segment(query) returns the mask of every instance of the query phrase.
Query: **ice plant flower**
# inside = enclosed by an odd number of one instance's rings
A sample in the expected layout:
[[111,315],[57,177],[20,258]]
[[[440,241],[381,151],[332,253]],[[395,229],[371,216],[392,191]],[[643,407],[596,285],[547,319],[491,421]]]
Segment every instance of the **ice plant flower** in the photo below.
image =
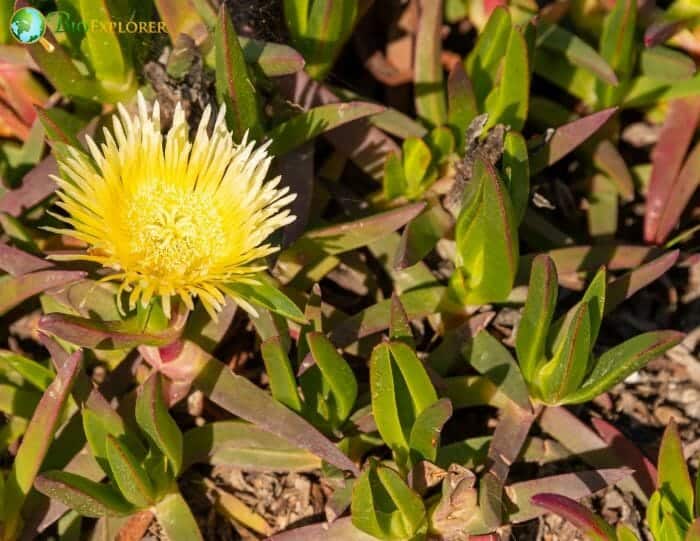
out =
[[[103,280],[119,282],[119,299],[124,291],[129,292],[129,308],[134,309],[139,301],[145,308],[154,297],[161,297],[165,312],[170,313],[171,298],[179,298],[190,311],[197,297],[212,317],[220,310],[227,294],[233,294],[226,286],[234,282],[256,283],[254,275],[267,267],[261,259],[279,249],[266,240],[275,230],[292,222],[295,218],[286,207],[296,196],[280,186],[280,177],[265,181],[272,158],[267,153],[268,143],[258,147],[246,137],[237,145],[226,127],[224,106],[219,112],[211,136],[207,129],[211,116],[210,107],[204,111],[193,141],[189,140],[189,127],[179,103],[175,109],[172,126],[165,136],[161,132],[158,102],[154,103],[150,114],[144,97],[138,93],[138,115],[132,117],[121,103],[113,119],[113,130],[104,129],[104,143],[98,146],[91,137],[86,138],[91,157],[71,146],[58,161],[63,178],[53,177],[58,185],[58,205],[68,216],[55,215],[71,227],[52,230],[87,243],[88,247],[84,253],[54,255],[52,259],[93,261],[111,270]],[[245,308],[251,309],[244,299],[236,298]]]

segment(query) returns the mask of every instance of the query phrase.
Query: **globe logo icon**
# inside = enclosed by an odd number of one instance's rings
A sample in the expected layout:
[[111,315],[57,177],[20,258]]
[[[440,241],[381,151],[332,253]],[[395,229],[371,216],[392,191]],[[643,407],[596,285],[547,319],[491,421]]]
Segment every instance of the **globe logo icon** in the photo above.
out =
[[46,23],[43,14],[35,8],[31,7],[24,7],[15,11],[10,21],[10,30],[13,37],[22,44],[32,44],[41,40],[46,30]]

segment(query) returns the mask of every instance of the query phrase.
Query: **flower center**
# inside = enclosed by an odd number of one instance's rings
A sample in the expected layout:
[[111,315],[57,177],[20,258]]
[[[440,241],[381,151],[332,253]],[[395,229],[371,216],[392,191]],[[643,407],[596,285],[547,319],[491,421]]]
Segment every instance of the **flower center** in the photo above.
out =
[[158,180],[141,184],[132,195],[124,210],[125,227],[127,231],[129,259],[137,272],[160,281],[162,286],[177,287],[178,283],[195,281],[201,277],[205,277],[220,255],[225,245],[225,236],[217,206],[209,195],[197,190],[187,190]]

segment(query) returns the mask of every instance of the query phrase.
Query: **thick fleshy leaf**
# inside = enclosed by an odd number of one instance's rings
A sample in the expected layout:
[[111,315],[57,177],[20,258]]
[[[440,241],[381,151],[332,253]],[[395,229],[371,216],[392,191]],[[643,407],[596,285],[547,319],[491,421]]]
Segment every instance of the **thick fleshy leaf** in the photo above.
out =
[[587,70],[606,83],[612,85],[618,84],[618,79],[610,65],[589,45],[583,40],[562,27],[542,20],[538,24],[537,46],[543,47],[562,54],[570,63]]
[[531,156],[531,174],[535,175],[550,165],[558,161],[578,147],[597,131],[617,112],[618,108],[609,108],[573,121],[557,128],[554,133],[540,150]]
[[410,455],[411,463],[415,465],[422,460],[426,460],[432,462],[436,460],[440,439],[440,433],[444,424],[448,421],[452,414],[452,406],[449,399],[444,397],[422,411],[417,417],[410,432],[409,439]]
[[56,288],[79,280],[85,277],[87,273],[80,271],[43,270],[14,277],[12,276],[6,276],[0,277],[0,316],[27,299],[37,294],[52,288]]
[[513,208],[514,219],[516,224],[520,224],[523,218],[529,202],[530,182],[529,160],[527,146],[525,139],[519,132],[507,132],[504,142],[504,150],[502,160],[502,166],[504,181],[508,188]]
[[391,340],[396,341],[401,341],[405,343],[410,347],[415,347],[413,333],[408,317],[399,297],[395,292],[391,298],[391,304],[390,333],[389,335]]
[[590,353],[592,346],[591,339],[592,333],[589,303],[581,302],[573,313],[570,323],[562,329],[562,339],[560,345],[554,351],[552,359],[542,366],[536,378],[543,400],[548,404],[558,404],[565,400],[573,391],[579,387],[585,376],[588,369]]
[[453,68],[449,75],[447,83],[448,117],[447,123],[453,129],[456,139],[456,147],[460,154],[465,145],[465,133],[470,123],[478,114],[478,110],[474,93],[471,82],[469,79],[462,63],[458,62]]
[[673,82],[690,78],[696,73],[697,69],[694,61],[688,56],[677,50],[663,46],[654,46],[656,47],[647,48],[642,51],[640,59],[641,70],[644,75],[653,79],[664,81]]
[[257,63],[264,74],[269,77],[289,75],[301,70],[304,66],[304,59],[297,51],[286,45],[261,41],[239,36],[239,42],[242,49],[245,60],[249,63]]
[[410,539],[420,532],[426,530],[426,512],[423,501],[418,494],[409,488],[395,471],[373,462],[354,484],[352,498],[352,524],[364,532],[380,539],[391,540]]
[[271,129],[266,135],[273,141],[269,149],[271,154],[279,156],[292,150],[313,139],[317,136],[349,122],[365,117],[380,113],[386,110],[383,106],[368,102],[354,101],[353,102],[333,103],[319,106],[299,114]]
[[135,318],[123,321],[102,321],[64,314],[52,313],[41,317],[39,324],[40,330],[79,346],[97,349],[124,349],[131,348],[141,345],[164,346],[170,344],[180,336],[185,317],[174,318],[169,327],[162,331],[157,332],[149,331],[143,327],[143,322]]
[[306,339],[312,356],[321,373],[323,380],[327,384],[333,399],[333,404],[335,411],[331,412],[331,421],[335,424],[340,424],[348,418],[355,403],[358,390],[357,381],[353,372],[349,365],[337,351],[335,347],[325,335],[314,331],[306,334]]
[[233,282],[225,285],[225,290],[234,298],[239,297],[247,301],[265,308],[273,312],[298,322],[302,323],[306,322],[302,312],[297,305],[282,292],[272,279],[265,275],[258,275],[256,279],[260,282],[254,285],[240,282]]
[[0,373],[4,372],[9,369],[16,372],[27,382],[43,393],[54,378],[53,372],[37,362],[20,355],[7,351],[0,350]]
[[690,152],[673,185],[673,191],[663,210],[656,237],[656,243],[663,242],[677,225],[686,206],[700,183],[700,176],[697,171],[700,167],[700,144],[697,144]]
[[549,329],[556,306],[558,288],[556,267],[550,257],[546,255],[539,255],[533,260],[527,298],[517,332],[516,339],[516,350],[519,364],[524,378],[528,381],[533,381],[535,374],[545,361],[545,350]]
[[192,0],[154,0],[154,4],[162,21],[165,23],[171,40],[175,45],[180,34],[187,34],[194,40],[196,44],[201,44],[207,37],[208,32],[205,24],[201,16],[195,8]]
[[467,71],[473,84],[474,92],[478,104],[482,105],[494,85],[498,69],[505,55],[512,27],[509,12],[500,6],[492,12],[486,25],[479,37],[466,62]]
[[218,101],[226,104],[227,110],[227,123],[236,141],[240,142],[245,132],[249,131],[252,139],[258,139],[262,133],[261,114],[256,92],[250,76],[236,32],[224,6],[221,7],[215,34],[216,50],[216,92]]
[[50,498],[60,501],[70,508],[84,516],[98,518],[104,516],[123,516],[131,514],[135,509],[116,491],[105,484],[95,482],[76,474],[60,471],[51,471],[43,473],[35,481],[35,488]]
[[651,360],[660,356],[666,351],[680,342],[685,334],[674,331],[653,331],[634,337],[611,349],[601,355],[580,390],[568,395],[565,401],[569,403],[579,403],[587,401],[610,389],[614,385],[623,380],[629,375],[639,369]]
[[[646,210],[644,220],[644,237],[646,242],[661,242],[665,239],[657,233],[663,216],[667,213],[666,208],[675,196],[674,188],[687,151],[700,118],[700,98],[674,100],[669,103],[667,115],[658,137],[658,141],[651,153],[652,165],[652,171],[647,192]],[[684,205],[679,205],[681,212]]]
[[352,221],[311,230],[301,237],[290,247],[281,253],[278,259],[278,266],[286,280],[290,280],[304,267],[312,265],[320,261],[327,255],[336,255],[365,246],[385,237],[406,224],[422,212],[426,204],[422,202],[408,205]]
[[376,541],[376,537],[369,535],[358,529],[351,523],[351,517],[343,517],[329,523],[321,522],[310,525],[297,528],[293,528],[276,534],[270,537],[268,541],[322,541],[327,539],[331,539],[335,541]]
[[658,488],[661,494],[662,504],[664,499],[668,499],[674,511],[681,515],[686,521],[691,522],[694,516],[694,490],[685,461],[682,442],[675,423],[671,420],[664,433],[659,451],[658,466]]
[[517,364],[508,350],[486,330],[482,330],[474,336],[470,352],[467,358],[470,365],[474,367],[477,371],[492,381],[499,389],[505,395],[521,408],[527,411],[531,410],[527,385]]
[[196,521],[187,503],[183,497],[177,490],[170,493],[160,500],[153,508],[153,512],[157,519],[159,525],[169,539],[186,539],[190,541],[204,541]]
[[527,41],[519,29],[514,27],[511,31],[503,60],[502,72],[498,84],[489,95],[486,101],[485,109],[489,114],[487,128],[502,123],[514,130],[518,131],[523,128],[528,113],[530,78],[531,69]]
[[115,28],[112,24],[114,17],[106,0],[79,0],[80,14],[83,21],[93,29],[84,33],[85,45],[91,66],[95,73],[95,77],[103,83],[128,87],[130,78],[132,77],[130,59],[124,54]]
[[673,250],[637,267],[613,281],[607,286],[607,290],[605,306],[605,313],[610,313],[625,300],[629,298],[638,291],[659,278],[672,267],[678,259],[680,251]]
[[301,401],[297,389],[297,384],[290,360],[284,347],[283,347],[279,336],[274,336],[264,341],[261,345],[261,353],[263,358],[272,396],[277,400],[291,409],[298,412],[302,409]]
[[308,450],[338,468],[358,473],[356,465],[350,460],[329,440],[305,420],[275,400],[267,393],[258,387],[245,377],[234,374],[224,365],[200,350],[196,365],[197,375],[193,382],[194,386],[204,392],[209,399],[228,411],[304,449]]
[[510,522],[518,523],[535,518],[546,511],[542,508],[535,506],[532,502],[532,497],[546,490],[577,500],[617,483],[631,475],[632,470],[625,468],[611,468],[607,469],[590,470],[547,477],[515,483],[506,487],[506,492],[514,506],[509,517]]
[[302,448],[290,445],[288,441],[255,425],[240,421],[222,421],[207,424],[201,427],[196,427],[186,432],[183,437],[184,454],[183,459],[183,470],[196,463],[225,464],[247,470],[260,471],[310,471],[321,467],[321,459]]
[[154,502],[155,496],[154,488],[146,472],[139,461],[129,449],[113,436],[108,435],[106,441],[106,449],[112,475],[122,495],[131,503],[140,508],[148,507]]
[[46,260],[4,243],[0,243],[0,270],[4,271],[14,276],[19,276],[52,267],[52,263]]
[[160,373],[154,372],[143,385],[136,401],[135,416],[138,424],[141,429],[148,437],[153,446],[167,457],[174,475],[178,474],[182,469],[183,443],[183,437],[178,426],[169,413],[163,397]]
[[[337,325],[331,332],[329,336],[332,342],[339,347],[346,347],[362,338],[389,328],[390,324],[390,300],[386,299],[372,306],[353,316],[347,318]],[[446,288],[442,286],[431,286],[408,291],[399,297],[409,320],[417,320],[437,312],[446,294]]]
[[617,541],[617,537],[612,527],[605,522],[602,518],[594,514],[591,510],[574,500],[563,495],[548,493],[541,493],[532,497],[532,503],[559,515],[575,525],[586,537],[592,541]]
[[596,89],[601,104],[606,107],[618,104],[621,100],[625,88],[625,84],[631,75],[635,59],[633,48],[636,22],[637,22],[637,0],[618,0],[612,11],[606,16],[600,40],[600,51],[601,55],[613,69],[621,83],[617,88],[601,82],[597,82]]
[[441,31],[443,19],[443,9],[442,2],[436,2],[432,0],[420,0],[419,5],[419,16],[415,47],[414,72],[415,105],[418,115],[431,125],[440,126],[446,122],[447,118],[446,102],[443,81],[443,72],[441,60],[442,49],[441,45],[442,41]]
[[5,522],[3,533],[4,539],[13,539],[14,535],[19,533],[21,509],[53,441],[63,408],[70,395],[71,388],[80,370],[83,354],[79,351],[70,356],[42,396],[27,427],[21,444],[17,452],[5,486],[5,498],[3,514]]
[[623,200],[628,202],[634,200],[634,185],[632,177],[628,167],[617,146],[606,138],[597,145],[593,154],[593,160],[596,167],[603,171],[614,185]]
[[399,464],[405,466],[409,459],[409,445],[410,433],[417,417],[427,408],[437,401],[437,395],[424,367],[412,349],[401,341],[377,345],[370,360],[370,384],[372,396],[372,412],[378,429],[384,440],[394,453]]
[[605,442],[610,446],[620,459],[635,470],[634,478],[647,497],[651,496],[656,488],[658,475],[657,470],[653,463],[640,451],[640,449],[621,432],[610,423],[601,418],[591,417],[591,423],[596,431]]
[[[512,288],[517,270],[519,251],[517,235],[517,228],[509,195],[502,181],[494,168],[482,155],[478,155],[475,160],[472,178],[468,186],[471,191],[460,213],[455,229],[455,237],[457,254],[455,263],[460,272],[454,274],[451,283],[461,302],[468,305],[502,301],[506,299]],[[499,273],[495,274],[489,270],[499,268]],[[463,277],[461,281],[454,278]]]

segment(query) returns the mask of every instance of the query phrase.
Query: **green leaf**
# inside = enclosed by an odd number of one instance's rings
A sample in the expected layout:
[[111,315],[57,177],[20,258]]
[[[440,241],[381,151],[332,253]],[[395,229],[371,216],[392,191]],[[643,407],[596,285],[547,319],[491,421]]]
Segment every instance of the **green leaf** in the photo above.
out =
[[382,540],[398,540],[413,539],[415,535],[426,529],[426,511],[422,500],[419,495],[408,487],[395,471],[379,465],[372,461],[369,468],[362,473],[353,486],[351,513],[353,525],[360,530]]
[[554,405],[559,403],[578,388],[585,376],[588,369],[591,346],[590,310],[587,302],[581,302],[573,312],[570,324],[563,326],[561,344],[555,349],[552,359],[542,366],[536,379],[540,384],[543,399],[545,403]]
[[642,74],[649,78],[672,83],[676,81],[690,79],[696,72],[696,66],[694,61],[688,56],[679,51],[663,46],[656,46],[654,47],[646,48],[642,51],[640,61]]
[[61,471],[48,471],[39,476],[36,480],[35,485],[36,489],[50,498],[60,502],[84,516],[97,518],[105,516],[125,516],[133,513],[134,509],[120,494],[107,485],[95,482],[78,475]]
[[333,398],[333,411],[330,419],[333,425],[338,426],[348,418],[356,401],[358,388],[355,376],[349,365],[337,351],[334,345],[321,333],[315,331],[306,334],[308,345],[314,360],[330,390]]
[[414,465],[423,459],[435,463],[440,440],[440,433],[444,425],[452,414],[452,405],[449,399],[443,398],[434,403],[421,412],[416,419],[410,432],[409,441],[411,465]]
[[520,408],[526,411],[531,410],[527,385],[513,357],[503,344],[495,338],[486,330],[481,330],[474,336],[471,348],[467,346],[461,351],[463,355],[468,354],[468,362],[480,373],[493,382],[494,386]]
[[35,361],[8,351],[0,351],[0,372],[5,371],[6,367],[17,372],[25,380],[40,391],[44,392],[54,377],[53,372]]
[[447,123],[453,130],[456,140],[456,149],[460,154],[465,146],[465,133],[470,123],[478,115],[478,109],[472,85],[469,79],[462,63],[460,62],[455,64],[448,78],[447,85],[448,107],[448,116]]
[[314,0],[311,4],[304,36],[299,44],[299,48],[307,62],[306,71],[313,79],[322,80],[330,70],[342,47],[351,34],[353,28],[358,15],[358,0]]
[[218,23],[215,32],[216,70],[216,93],[218,102],[225,104],[227,109],[226,113],[227,123],[236,142],[240,142],[246,131],[250,130],[250,137],[254,140],[258,140],[262,133],[262,122],[256,90],[250,76],[240,44],[231,20],[224,6],[220,10]]
[[613,69],[608,64],[605,59],[600,56],[596,50],[579,37],[560,26],[541,20],[538,24],[538,34],[536,42],[538,47],[542,47],[561,54],[573,65],[585,69],[602,81],[610,85],[618,85],[618,80]]
[[571,403],[580,403],[590,400],[609,389],[643,366],[651,360],[660,356],[666,351],[677,344],[683,339],[684,335],[675,331],[656,331],[643,334],[630,339],[602,354],[597,360],[592,371],[579,391],[568,396],[566,402]]
[[278,156],[285,154],[311,140],[317,136],[352,121],[377,114],[386,110],[383,106],[368,102],[352,101],[353,102],[333,103],[319,106],[298,114],[268,131],[267,137],[273,141],[268,151],[273,155]]
[[182,433],[170,415],[163,399],[160,373],[154,372],[143,385],[136,401],[135,415],[137,423],[155,447],[167,457],[172,468],[172,472],[175,476],[181,471],[182,463]]
[[485,27],[480,35],[474,48],[466,61],[466,68],[473,85],[474,93],[478,104],[482,105],[494,85],[499,67],[506,53],[512,28],[510,16],[508,10],[500,6],[493,10]]
[[614,87],[598,81],[596,85],[596,92],[602,106],[607,107],[620,103],[626,89],[626,84],[631,76],[635,60],[634,47],[634,39],[637,14],[637,0],[617,0],[614,8],[605,18],[599,49],[602,56],[614,70],[620,82],[618,86]]
[[404,342],[410,347],[415,347],[412,329],[405,310],[397,294],[393,292],[391,299],[391,306],[389,334],[391,340]]
[[[465,291],[461,295],[460,301],[466,305],[475,305],[503,301],[508,297],[514,282],[519,254],[517,230],[509,195],[498,174],[490,163],[481,155],[477,155],[465,202],[455,227],[455,237],[457,254],[455,264],[463,273]],[[491,269],[499,269],[499,273],[494,273]]]
[[181,494],[177,490],[163,497],[153,508],[153,512],[157,519],[158,523],[166,535],[168,539],[176,540],[203,541],[203,538],[192,512]]
[[532,264],[528,294],[516,335],[516,351],[522,374],[526,381],[533,382],[536,374],[546,360],[545,353],[549,329],[556,306],[558,287],[556,267],[550,257],[544,254],[536,257]]
[[405,195],[407,190],[407,181],[404,172],[403,164],[398,154],[394,152],[387,156],[384,166],[383,187],[384,191],[384,195],[387,199],[391,199]]
[[259,305],[285,317],[304,324],[307,321],[298,306],[279,289],[274,284],[271,279],[263,275],[257,275],[256,278],[260,283],[255,285],[238,282],[229,283],[222,287],[225,291],[235,299],[240,298],[246,301]]
[[[124,437],[126,434],[125,427],[123,422],[115,411],[113,415],[104,415],[104,412],[98,412],[88,408],[83,408],[82,415],[83,429],[93,457],[98,463],[105,473],[111,476],[111,469],[107,455],[107,440],[108,436]],[[145,456],[145,450],[142,455]]]
[[80,15],[85,24],[89,25],[90,30],[85,32],[84,43],[89,61],[97,79],[101,82],[103,86],[114,85],[118,88],[131,85],[129,80],[132,76],[130,63],[123,53],[115,28],[112,24],[113,20],[107,0],[80,0]]
[[292,368],[291,362],[282,344],[279,336],[274,336],[264,341],[261,345],[261,351],[269,381],[270,389],[273,397],[277,400],[291,409],[298,412],[302,411],[302,407],[297,388],[297,383]]
[[108,435],[106,441],[106,450],[111,472],[114,480],[119,488],[122,495],[131,503],[140,508],[145,508],[151,505],[155,499],[155,491],[152,483],[140,462],[128,448],[117,440],[114,436]]
[[246,62],[250,63],[256,63],[264,74],[269,77],[274,77],[293,74],[304,68],[304,59],[297,51],[288,46],[276,43],[271,43],[239,36],[238,39],[242,49]]
[[658,465],[658,486],[661,493],[662,502],[667,499],[672,505],[673,510],[683,517],[686,521],[691,522],[694,516],[694,490],[685,461],[682,443],[675,422],[671,421],[664,432],[659,452]]
[[514,221],[517,225],[521,223],[529,202],[530,182],[529,157],[526,141],[520,133],[511,131],[507,133],[504,142],[504,149],[502,161],[503,178],[509,192],[512,204]]
[[423,140],[416,138],[410,138],[405,140],[402,146],[403,152],[403,165],[404,175],[406,179],[406,195],[410,198],[414,198],[419,197],[427,186],[427,184],[432,178],[429,174],[432,161],[432,154],[429,147]]
[[43,394],[26,429],[22,442],[16,454],[6,482],[4,508],[5,525],[2,534],[4,539],[9,541],[18,535],[21,522],[20,511],[53,441],[64,406],[69,398],[71,389],[80,371],[83,355],[78,351],[69,357],[59,370],[55,378]]
[[443,72],[441,60],[442,46],[442,38],[441,33],[443,18],[442,2],[437,2],[430,0],[419,1],[419,16],[415,47],[414,77],[415,104],[418,115],[429,124],[435,126],[441,126],[447,121],[447,115],[446,104],[443,81]]
[[502,73],[498,84],[489,95],[486,101],[485,109],[489,116],[486,128],[502,123],[517,131],[523,128],[527,116],[529,101],[530,73],[530,60],[526,41],[522,33],[514,26],[511,31],[503,62]]
[[617,541],[639,541],[639,539],[632,529],[624,523],[618,523],[616,528],[615,533],[617,537]]
[[437,401],[437,395],[422,364],[412,349],[402,342],[393,342],[378,345],[374,350],[370,360],[370,381],[373,415],[381,436],[394,453],[397,461],[402,466],[406,466],[409,458],[409,442],[410,434],[416,419],[424,410]]
[[193,428],[184,433],[183,440],[184,453],[183,462],[183,470],[196,463],[223,464],[251,471],[309,471],[321,468],[321,459],[308,451],[297,446],[291,445],[288,441],[257,426],[243,421],[220,421]]

